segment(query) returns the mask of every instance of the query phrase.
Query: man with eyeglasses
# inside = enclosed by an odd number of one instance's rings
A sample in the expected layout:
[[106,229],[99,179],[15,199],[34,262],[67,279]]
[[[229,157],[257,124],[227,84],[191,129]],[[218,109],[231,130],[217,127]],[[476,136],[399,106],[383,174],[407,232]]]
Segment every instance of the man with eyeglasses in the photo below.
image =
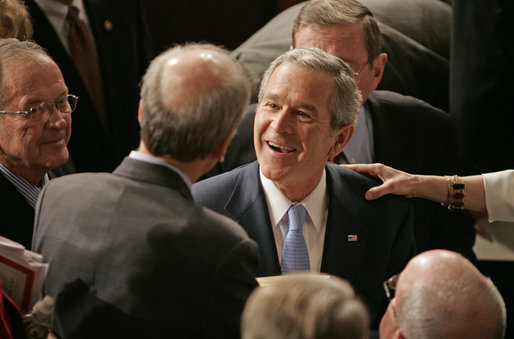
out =
[[506,311],[503,299],[491,280],[483,276],[476,267],[458,253],[445,250],[431,250],[420,254],[411,259],[403,271],[398,275],[392,277],[384,283],[385,292],[390,301],[387,310],[382,319],[380,326],[380,339],[401,338],[435,338],[439,339],[462,338],[474,339],[504,338],[506,328]]
[[1,65],[0,94],[0,235],[20,243],[30,250],[33,230],[34,209],[40,190],[52,177],[71,172],[69,168],[56,168],[67,163],[69,156],[67,146],[71,133],[71,114],[77,103],[77,97],[68,93],[68,89],[57,65],[40,46],[32,42],[21,42],[16,39],[0,39],[0,57]]
[[[440,175],[450,175],[458,172],[458,149],[455,126],[447,113],[415,98],[388,91],[376,90],[381,80],[389,56],[382,52],[382,39],[377,20],[368,8],[355,0],[313,0],[307,2],[299,11],[293,25],[292,48],[317,47],[346,61],[354,72],[355,79],[362,96],[362,104],[353,136],[340,154],[332,158],[333,162],[349,164],[379,162],[410,173]],[[441,248],[457,251],[472,261],[477,261],[472,248],[475,238],[473,218],[465,211],[450,211],[436,203],[415,199],[413,203],[416,247],[418,251]],[[256,156],[253,146],[253,128],[256,106],[250,106],[223,161],[211,175],[227,171],[255,160]]]

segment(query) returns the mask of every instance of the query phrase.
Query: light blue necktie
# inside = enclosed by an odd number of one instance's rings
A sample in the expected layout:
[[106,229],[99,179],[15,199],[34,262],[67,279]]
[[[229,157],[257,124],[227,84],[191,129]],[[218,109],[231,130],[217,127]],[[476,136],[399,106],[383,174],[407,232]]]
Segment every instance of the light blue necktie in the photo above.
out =
[[299,204],[300,205],[293,205],[288,209],[289,224],[289,228],[285,238],[282,255],[281,270],[282,273],[297,271],[306,271],[310,270],[309,256],[305,240],[303,236],[303,226],[307,212],[303,205]]

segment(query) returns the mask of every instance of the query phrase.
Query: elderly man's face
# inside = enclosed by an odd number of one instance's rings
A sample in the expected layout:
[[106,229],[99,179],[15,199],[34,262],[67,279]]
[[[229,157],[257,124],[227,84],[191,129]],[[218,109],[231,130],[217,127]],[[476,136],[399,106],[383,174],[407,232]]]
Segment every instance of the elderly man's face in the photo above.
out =
[[331,114],[329,110],[329,105],[335,86],[334,80],[326,73],[316,72],[298,65],[289,63],[285,63],[278,66],[271,75],[264,89],[262,98],[257,108],[254,127],[254,141],[257,157],[263,173],[266,177],[275,182],[278,187],[289,184],[307,186],[318,183],[325,165],[328,158],[337,154],[334,149],[339,133],[331,133]]
[[[64,164],[68,158],[67,144],[71,134],[71,115],[63,115],[53,106],[52,113],[40,121],[32,121],[22,114],[0,114],[0,161],[9,168],[14,171],[20,168],[49,171],[47,170]],[[3,81],[4,89],[8,87],[7,93],[8,97],[2,109],[8,111],[25,111],[42,102],[53,103],[62,99],[69,93],[61,73],[56,64],[48,58],[24,64],[14,63],[4,64]]]
[[372,66],[368,62],[368,56],[361,30],[359,25],[354,25],[342,26],[338,25],[328,26],[321,26],[312,24],[301,28],[296,34],[294,44],[295,48],[300,48],[315,47],[340,58],[348,64],[356,74],[355,79],[362,96],[363,104],[371,91],[375,90],[381,79],[387,57],[384,53],[376,57]]

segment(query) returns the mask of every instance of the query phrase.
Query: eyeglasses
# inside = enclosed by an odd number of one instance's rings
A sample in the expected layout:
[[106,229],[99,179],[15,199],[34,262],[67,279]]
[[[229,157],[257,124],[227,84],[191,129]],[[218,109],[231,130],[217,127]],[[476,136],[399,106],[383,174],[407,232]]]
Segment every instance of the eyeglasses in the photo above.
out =
[[54,106],[61,113],[65,115],[71,114],[75,109],[77,104],[78,98],[76,95],[69,94],[60,100],[56,102],[52,103],[46,102],[42,102],[33,107],[30,108],[26,111],[10,111],[0,110],[0,114],[23,114],[28,119],[32,121],[40,121],[44,118],[48,118],[51,114]]
[[393,298],[394,298],[396,286],[398,279],[399,275],[397,274],[395,275],[394,275],[390,278],[388,280],[384,281],[383,285],[385,292],[386,296],[390,302]]

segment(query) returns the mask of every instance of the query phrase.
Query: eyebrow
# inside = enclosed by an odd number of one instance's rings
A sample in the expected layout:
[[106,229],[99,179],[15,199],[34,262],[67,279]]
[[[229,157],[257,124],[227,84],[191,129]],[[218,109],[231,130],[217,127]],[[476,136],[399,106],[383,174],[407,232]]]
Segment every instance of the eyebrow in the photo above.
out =
[[[303,109],[317,114],[318,112],[318,108],[314,105],[308,103],[302,102],[297,102],[299,103],[295,103],[294,108],[297,110],[301,110]],[[274,93],[271,93],[264,95],[262,100],[261,101],[269,100],[280,101],[279,99],[280,99],[278,95]]]
[[[43,102],[48,102],[45,100],[37,99],[33,99],[28,101],[25,103],[25,106],[30,106],[42,103]],[[56,97],[61,98],[67,95],[68,93],[68,89],[64,90]]]

